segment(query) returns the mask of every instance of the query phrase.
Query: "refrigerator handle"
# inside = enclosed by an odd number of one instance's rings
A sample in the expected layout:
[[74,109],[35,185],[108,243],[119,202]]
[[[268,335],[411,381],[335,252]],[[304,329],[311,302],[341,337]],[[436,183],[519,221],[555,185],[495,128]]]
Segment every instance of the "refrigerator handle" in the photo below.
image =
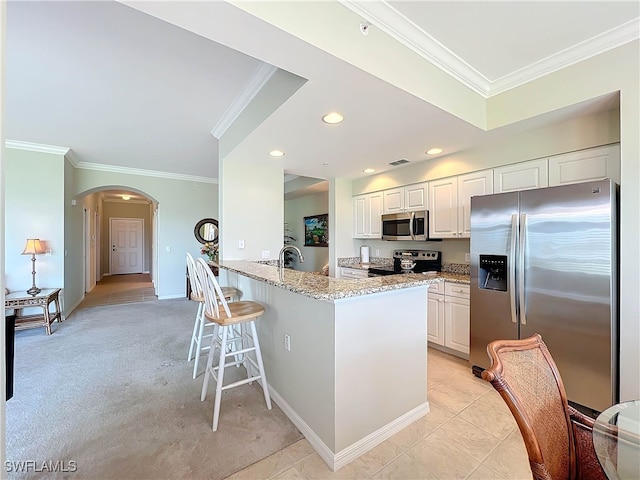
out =
[[515,268],[517,233],[518,235],[517,218],[517,214],[513,214],[511,221],[510,259],[512,260],[509,263],[509,276],[508,280],[510,296],[511,318],[512,323],[517,323],[516,299],[515,276],[516,266]]
[[518,289],[520,312],[521,324],[526,326],[526,316],[525,293],[525,246],[527,222],[527,215],[521,213],[519,241],[519,254],[518,261],[519,259],[518,272],[519,272],[518,279]]

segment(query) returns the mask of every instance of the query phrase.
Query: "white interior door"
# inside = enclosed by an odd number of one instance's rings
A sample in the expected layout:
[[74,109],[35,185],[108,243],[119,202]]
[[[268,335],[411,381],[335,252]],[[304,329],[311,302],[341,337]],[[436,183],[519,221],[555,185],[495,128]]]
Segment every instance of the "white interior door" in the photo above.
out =
[[111,247],[110,260],[110,272],[112,275],[116,274],[143,273],[143,229],[144,223],[143,219],[133,218],[110,218],[110,243]]

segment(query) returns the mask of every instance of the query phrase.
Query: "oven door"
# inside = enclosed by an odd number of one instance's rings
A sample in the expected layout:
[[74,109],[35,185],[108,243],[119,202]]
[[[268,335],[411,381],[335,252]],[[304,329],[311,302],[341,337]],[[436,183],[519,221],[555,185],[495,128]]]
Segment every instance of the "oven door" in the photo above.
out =
[[412,241],[424,241],[428,239],[428,211],[418,211],[414,212],[406,212],[394,214],[386,214],[382,216],[382,239],[395,241],[399,240]]

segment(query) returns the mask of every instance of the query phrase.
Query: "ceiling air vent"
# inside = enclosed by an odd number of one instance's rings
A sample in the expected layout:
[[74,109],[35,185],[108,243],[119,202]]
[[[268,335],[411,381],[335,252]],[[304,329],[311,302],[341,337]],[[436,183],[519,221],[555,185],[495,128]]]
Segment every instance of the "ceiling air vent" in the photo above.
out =
[[410,162],[406,159],[399,159],[399,160],[392,162],[389,163],[389,165],[396,166],[402,165]]

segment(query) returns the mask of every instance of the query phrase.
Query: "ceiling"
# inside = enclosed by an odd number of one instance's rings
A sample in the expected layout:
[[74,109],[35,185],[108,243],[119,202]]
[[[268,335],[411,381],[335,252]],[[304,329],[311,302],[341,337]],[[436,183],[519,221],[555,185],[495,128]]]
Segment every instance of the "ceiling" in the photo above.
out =
[[[613,107],[611,98],[600,99],[488,132],[344,61],[267,21],[245,11],[252,4],[217,2],[139,2],[135,1],[33,2],[11,0],[7,4],[4,134],[7,140],[71,148],[70,158],[80,167],[160,172],[180,178],[217,179],[218,150],[236,124],[232,153],[280,163],[288,174],[319,178],[360,177],[364,168],[374,167],[378,172],[393,168],[387,163],[403,158],[416,162],[428,160],[424,150],[439,145],[445,156],[526,129]],[[364,49],[367,41],[400,42],[476,93],[485,98],[586,57],[638,38],[639,2],[519,2],[419,2],[411,1],[361,2],[335,2],[334,18],[353,26]],[[308,80],[283,103],[263,112],[260,122],[240,122],[259,102],[250,103],[274,76],[272,65]],[[303,2],[289,8],[306,16],[310,33],[330,38],[331,27],[314,21],[314,8],[328,8],[328,2]],[[343,112],[346,121],[339,125],[325,125],[319,118],[331,109]],[[271,159],[267,153],[277,147],[287,154],[281,159]],[[359,33],[360,22],[371,23],[367,37]],[[189,31],[176,25],[189,25]]]

